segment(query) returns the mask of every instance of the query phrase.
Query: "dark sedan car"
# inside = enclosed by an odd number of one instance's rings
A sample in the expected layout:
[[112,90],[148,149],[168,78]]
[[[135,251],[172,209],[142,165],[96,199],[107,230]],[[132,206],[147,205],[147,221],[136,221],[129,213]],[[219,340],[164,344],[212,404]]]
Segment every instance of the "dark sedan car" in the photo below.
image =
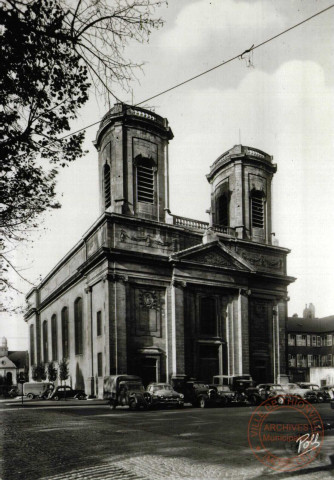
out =
[[320,389],[319,385],[308,382],[301,382],[297,384],[304,389],[308,389],[314,391],[317,397],[317,402],[321,403],[325,401],[329,401],[330,397],[329,393],[321,389]]
[[167,383],[152,383],[148,385],[147,390],[152,396],[152,407],[165,406],[174,406],[180,408],[184,407],[184,395],[175,391],[171,385]]
[[84,400],[88,397],[87,396],[83,390],[79,390],[73,389],[69,386],[57,386],[51,394],[49,398],[56,401],[59,400],[72,398],[73,399]]

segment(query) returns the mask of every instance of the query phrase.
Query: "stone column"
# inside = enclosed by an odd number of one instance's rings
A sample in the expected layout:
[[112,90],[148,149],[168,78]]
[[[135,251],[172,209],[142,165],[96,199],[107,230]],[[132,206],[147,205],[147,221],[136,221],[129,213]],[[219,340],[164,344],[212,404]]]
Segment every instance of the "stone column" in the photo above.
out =
[[238,341],[239,349],[238,353],[239,363],[239,374],[249,374],[249,296],[251,295],[251,291],[246,289],[239,289],[238,306]]
[[110,353],[110,374],[123,374],[127,373],[127,339],[126,316],[126,285],[127,277],[116,274],[110,277],[111,279],[109,293],[110,293],[109,304],[109,331]]
[[184,345],[184,295],[183,290],[186,286],[186,282],[182,282],[177,280],[172,280],[171,289],[171,339],[170,339],[172,346],[172,378],[185,376]]
[[288,365],[287,364],[286,337],[286,327],[287,305],[287,301],[289,301],[289,297],[283,297],[278,299],[274,307],[273,312],[273,317],[275,320],[275,327],[276,361],[276,369],[277,375],[275,378],[277,383],[287,383],[289,379],[287,372]]

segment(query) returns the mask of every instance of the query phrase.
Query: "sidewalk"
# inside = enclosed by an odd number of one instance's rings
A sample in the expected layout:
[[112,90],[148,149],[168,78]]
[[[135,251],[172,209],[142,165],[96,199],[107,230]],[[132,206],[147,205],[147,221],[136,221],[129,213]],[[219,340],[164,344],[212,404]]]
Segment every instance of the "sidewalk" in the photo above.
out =
[[[69,406],[92,406],[103,405],[107,406],[109,405],[108,401],[101,399],[94,399],[80,400],[71,398],[64,400],[60,400],[56,401],[52,400],[30,399],[23,397],[23,406],[29,407],[30,406],[38,407],[49,406],[60,406],[64,405]],[[22,405],[22,397],[16,397],[14,398],[0,399],[0,404],[6,404],[12,406],[17,406]]]

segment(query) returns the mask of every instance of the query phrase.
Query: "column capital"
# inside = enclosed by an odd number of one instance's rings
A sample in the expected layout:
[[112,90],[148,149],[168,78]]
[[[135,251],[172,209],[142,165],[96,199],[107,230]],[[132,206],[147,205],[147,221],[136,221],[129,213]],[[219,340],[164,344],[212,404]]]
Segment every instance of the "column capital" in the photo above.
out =
[[92,286],[87,286],[84,290],[86,294],[90,293],[92,290]]
[[185,281],[174,279],[172,279],[171,284],[173,286],[177,288],[186,288],[187,286],[187,282]]
[[239,291],[239,295],[245,296],[248,297],[252,294],[252,291],[249,289],[244,289],[240,288]]

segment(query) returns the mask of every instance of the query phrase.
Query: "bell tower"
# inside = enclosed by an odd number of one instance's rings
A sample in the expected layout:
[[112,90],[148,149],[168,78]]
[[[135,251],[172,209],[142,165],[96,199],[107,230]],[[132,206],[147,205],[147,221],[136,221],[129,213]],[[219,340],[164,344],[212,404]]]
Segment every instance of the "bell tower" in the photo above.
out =
[[111,212],[160,221],[165,221],[165,213],[169,206],[168,169],[168,141],[174,137],[166,119],[148,110],[124,104],[118,103],[103,117],[96,138],[95,145],[99,154],[100,212]]
[[271,194],[271,186],[273,175],[277,169],[277,165],[272,163],[273,157],[258,149],[241,145],[237,145],[220,156],[213,164],[207,177],[211,187],[211,212],[212,224],[217,227],[225,228],[227,232],[229,228],[235,231],[238,238],[271,245],[272,239]]

